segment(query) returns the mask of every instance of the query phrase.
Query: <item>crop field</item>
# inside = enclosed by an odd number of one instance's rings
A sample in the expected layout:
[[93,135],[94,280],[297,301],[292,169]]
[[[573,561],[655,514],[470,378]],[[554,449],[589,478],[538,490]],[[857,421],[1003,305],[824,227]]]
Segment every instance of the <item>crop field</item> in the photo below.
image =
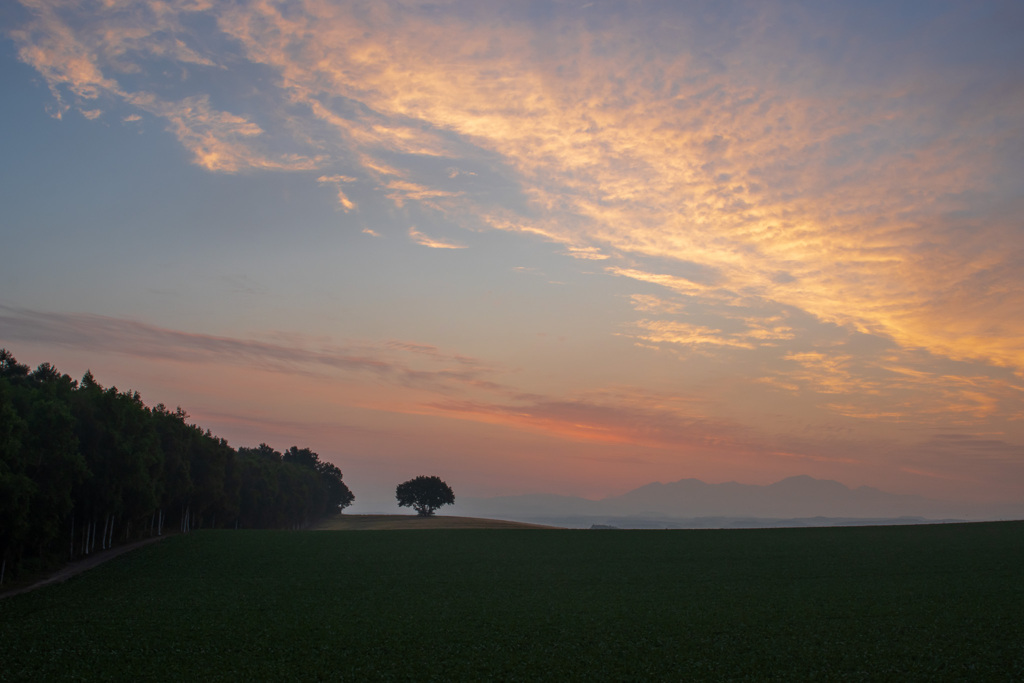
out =
[[391,531],[209,531],[171,538],[125,555],[65,583],[0,600],[0,680],[539,680],[1022,680],[1024,668],[1024,522],[924,526],[753,530],[629,531],[478,529]]

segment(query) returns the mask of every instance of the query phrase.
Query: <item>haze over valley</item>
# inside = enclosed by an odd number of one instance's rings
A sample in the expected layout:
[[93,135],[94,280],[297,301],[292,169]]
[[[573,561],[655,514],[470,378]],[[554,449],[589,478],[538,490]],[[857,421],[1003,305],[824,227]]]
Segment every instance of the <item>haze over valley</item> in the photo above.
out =
[[458,499],[451,513],[582,528],[600,525],[622,528],[716,528],[906,524],[979,520],[1024,519],[1024,504],[986,505],[933,500],[918,496],[887,493],[871,487],[849,488],[838,482],[802,476],[794,476],[766,486],[750,485],[736,483],[708,484],[693,478],[667,483],[652,483],[621,495],[598,500],[548,494]]

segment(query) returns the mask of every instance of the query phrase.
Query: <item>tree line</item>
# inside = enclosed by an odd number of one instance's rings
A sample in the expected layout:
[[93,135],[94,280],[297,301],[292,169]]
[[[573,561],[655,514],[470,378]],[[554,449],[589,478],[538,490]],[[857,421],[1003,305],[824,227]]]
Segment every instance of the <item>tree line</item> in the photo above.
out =
[[254,448],[231,448],[226,441],[190,422],[182,408],[171,411],[161,404],[149,409],[137,392],[102,387],[89,371],[79,382],[45,362],[33,370],[19,363],[7,349],[0,351],[0,576],[38,571],[61,560],[75,559],[124,540],[198,528],[300,528],[349,506],[354,499],[337,466],[321,460],[311,449],[292,447],[282,454],[264,443]]

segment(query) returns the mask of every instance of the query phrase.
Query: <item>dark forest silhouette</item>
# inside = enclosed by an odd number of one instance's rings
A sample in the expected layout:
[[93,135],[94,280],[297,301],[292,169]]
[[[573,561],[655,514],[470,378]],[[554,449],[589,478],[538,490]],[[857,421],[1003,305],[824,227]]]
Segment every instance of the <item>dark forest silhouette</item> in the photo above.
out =
[[113,542],[198,528],[300,528],[343,509],[355,500],[338,467],[323,461],[311,449],[292,447],[282,454],[267,445],[233,450],[225,440],[187,421],[189,417],[180,407],[171,412],[162,403],[149,409],[137,392],[104,389],[88,371],[79,383],[45,362],[32,371],[5,349],[0,349],[0,579],[25,571],[33,572],[110,547]]

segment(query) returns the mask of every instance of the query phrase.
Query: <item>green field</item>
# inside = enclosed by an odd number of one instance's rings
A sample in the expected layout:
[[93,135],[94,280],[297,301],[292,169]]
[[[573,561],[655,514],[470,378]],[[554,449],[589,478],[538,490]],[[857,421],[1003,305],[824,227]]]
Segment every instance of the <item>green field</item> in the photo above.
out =
[[356,531],[210,531],[175,537],[127,554],[65,583],[0,600],[0,679],[281,680],[285,679],[522,680],[768,679],[787,680],[1019,680],[1024,678],[1024,522],[988,524],[807,529],[681,531],[486,530]]

